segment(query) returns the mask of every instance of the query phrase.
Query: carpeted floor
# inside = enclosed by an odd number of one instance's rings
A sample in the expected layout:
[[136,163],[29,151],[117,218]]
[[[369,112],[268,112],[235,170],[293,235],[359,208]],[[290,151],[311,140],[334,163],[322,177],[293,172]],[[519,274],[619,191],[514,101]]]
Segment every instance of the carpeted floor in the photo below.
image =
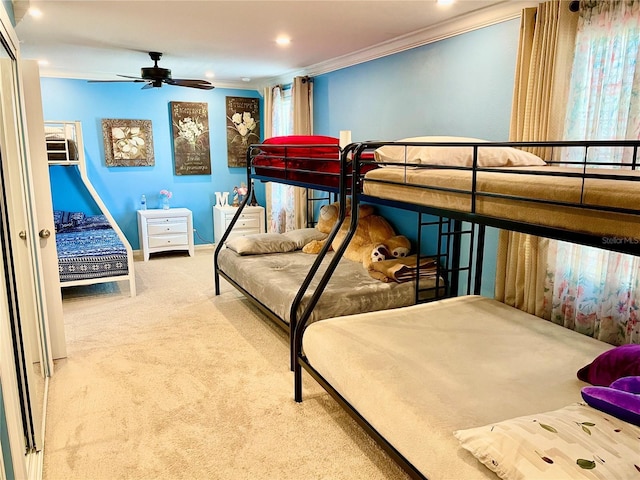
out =
[[192,258],[182,254],[154,255],[149,262],[136,261],[137,297],[129,298],[126,283],[66,289],[63,304],[69,357],[55,362],[55,374],[50,383],[44,451],[44,480],[179,479],[368,479],[404,479],[408,478],[311,378],[305,375],[305,400],[300,405],[292,400],[293,378],[288,366],[288,342],[286,333],[256,312],[242,296],[226,283],[220,296],[214,296],[212,274],[212,249],[201,249]]

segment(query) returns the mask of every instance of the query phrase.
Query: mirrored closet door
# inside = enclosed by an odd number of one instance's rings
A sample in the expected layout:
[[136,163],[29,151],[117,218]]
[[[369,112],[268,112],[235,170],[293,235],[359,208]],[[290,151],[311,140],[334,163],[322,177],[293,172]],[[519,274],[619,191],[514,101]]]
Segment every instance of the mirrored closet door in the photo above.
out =
[[[43,415],[45,404],[47,381],[53,367],[47,334],[46,299],[43,290],[39,250],[39,240],[29,165],[27,161],[25,122],[20,94],[20,80],[17,61],[17,40],[2,11],[0,26],[0,263],[4,276],[0,291],[2,299],[0,318],[2,334],[6,332],[10,338],[1,338],[1,379],[2,397],[14,474],[18,479],[25,473],[31,476],[43,445]],[[3,462],[6,452],[3,444]]]

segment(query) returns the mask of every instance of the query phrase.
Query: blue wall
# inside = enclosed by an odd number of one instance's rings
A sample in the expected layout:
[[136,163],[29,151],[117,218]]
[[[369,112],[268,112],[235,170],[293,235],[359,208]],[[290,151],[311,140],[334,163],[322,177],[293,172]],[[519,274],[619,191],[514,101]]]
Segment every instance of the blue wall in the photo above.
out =
[[[314,82],[314,130],[316,134],[334,135],[341,130],[352,130],[352,141],[379,140],[395,140],[412,136],[443,135],[474,137],[497,141],[508,140],[519,30],[519,18],[480,29],[376,60],[315,77]],[[487,237],[488,247],[484,265],[483,294],[492,297],[494,286],[497,230],[488,229]],[[395,229],[415,240],[416,214],[380,207],[379,212],[392,221]]]
[[[92,183],[134,248],[139,249],[136,212],[142,194],[146,195],[149,208],[159,208],[159,191],[166,188],[172,192],[171,206],[186,207],[193,211],[196,244],[213,243],[213,226],[212,211],[216,191],[232,191],[234,186],[247,179],[245,168],[231,168],[227,166],[225,96],[261,98],[257,91],[216,88],[210,91],[169,86],[141,91],[140,83],[92,83],[81,80],[42,78],[41,83],[45,120],[76,120],[82,123],[83,136],[88,175]],[[170,101],[208,102],[212,175],[175,176],[171,140]],[[155,165],[150,167],[106,167],[101,122],[105,118],[151,120],[154,145]],[[76,169],[65,167],[50,168],[54,209],[97,213],[96,208],[80,182]],[[258,201],[264,205],[264,188],[257,184]]]
[[[89,175],[94,185],[134,247],[139,248],[135,212],[141,194],[145,194],[150,207],[157,203],[159,190],[165,188],[173,191],[172,205],[189,207],[194,213],[195,229],[209,242],[213,240],[211,211],[215,191],[229,191],[244,178],[244,169],[229,169],[226,163],[225,96],[259,97],[258,92],[217,89],[210,91],[173,87],[141,91],[138,83],[89,83],[78,80],[42,79],[45,118],[53,120],[82,120]],[[339,130],[352,130],[352,141],[373,140],[393,140],[411,136],[430,135],[468,136],[500,141],[508,139],[510,116],[520,20],[515,19],[382,58],[314,77],[314,132],[337,137]],[[180,177],[173,175],[169,113],[169,101],[189,101],[208,102],[212,151],[212,175]],[[101,123],[102,118],[152,119],[156,163],[154,167],[105,167]],[[73,187],[73,179],[63,177],[64,173],[52,171],[55,208],[68,209],[85,201],[76,197],[81,188]],[[483,294],[492,296],[495,271],[495,250],[498,232],[489,228],[487,236],[488,247],[485,258]],[[415,241],[416,217],[414,213],[381,207],[380,212],[391,220],[397,230]],[[263,185],[256,186],[259,203],[264,204]],[[196,243],[204,242],[196,236]]]

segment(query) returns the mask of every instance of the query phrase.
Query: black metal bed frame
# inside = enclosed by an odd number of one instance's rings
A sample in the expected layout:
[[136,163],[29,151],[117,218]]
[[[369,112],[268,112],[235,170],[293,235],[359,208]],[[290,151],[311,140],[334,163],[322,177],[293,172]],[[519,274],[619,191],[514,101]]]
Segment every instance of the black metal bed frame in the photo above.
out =
[[[285,153],[274,155],[266,154],[261,150],[265,145],[251,145],[247,152],[247,164],[246,168],[248,191],[215,249],[214,256],[214,276],[215,294],[220,295],[220,276],[240,292],[269,319],[289,333],[292,371],[295,363],[293,343],[296,326],[299,321],[298,312],[303,299],[331,247],[332,242],[347,216],[347,198],[351,193],[352,176],[348,168],[359,144],[352,144],[342,149],[336,145],[336,161],[340,164],[339,173],[324,173],[324,178],[332,175],[337,178],[337,186],[320,185],[301,181],[297,178],[300,174],[312,175],[317,172],[298,168],[288,164],[296,160],[314,160],[293,153],[290,158],[289,153],[299,149],[308,149],[314,147],[327,148],[327,145],[276,145]],[[290,323],[288,323],[258,299],[252,295],[219,267],[218,256],[252,194],[254,180],[277,182],[300,187],[317,192],[325,192],[326,196],[313,196],[307,199],[307,212],[313,212],[315,202],[330,201],[339,201],[339,217],[301,285],[289,310]],[[473,270],[480,271],[482,267],[469,265],[460,268],[458,261],[463,236],[484,235],[484,230],[480,234],[462,228],[461,222],[441,218],[429,221],[423,219],[422,215],[418,213],[418,245],[422,244],[421,236],[424,228],[438,227],[438,244],[436,250],[428,253],[419,253],[419,257],[432,257],[438,259],[436,286],[421,288],[420,268],[418,267],[416,278],[415,303],[434,300],[452,295],[457,291],[460,272]],[[348,244],[343,241],[343,248],[336,252],[328,269],[320,280],[310,299],[311,308],[306,311],[309,316],[324,291]],[[257,174],[253,160],[257,155],[285,160],[284,167],[260,166],[262,174]],[[352,201],[350,214],[354,230],[358,220],[357,198]],[[308,216],[308,226],[313,226],[315,222],[313,215]],[[441,238],[449,238],[450,241],[441,242]],[[267,175],[269,171],[273,172],[273,177]],[[468,257],[472,258],[471,248]]]
[[[307,149],[315,147],[329,148],[329,145],[278,145],[277,148],[284,150],[284,155],[271,155],[260,150],[266,145],[250,145],[246,155],[246,170],[248,191],[216,247],[214,254],[214,278],[215,294],[220,295],[220,276],[238,290],[269,319],[289,333],[291,358],[291,369],[293,369],[293,335],[297,322],[297,314],[300,303],[310,284],[318,270],[331,242],[337,233],[339,225],[346,214],[346,210],[342,207],[346,198],[345,190],[346,180],[346,155],[343,155],[343,149],[336,145],[336,161],[340,163],[337,187],[313,184],[294,179],[292,175],[303,173],[309,174],[314,172],[297,169],[289,165],[290,159],[289,152],[294,152],[298,149]],[[301,187],[308,190],[328,192],[326,197],[313,197],[307,201],[307,213],[314,211],[312,206],[316,201],[330,200],[332,196],[339,199],[341,207],[340,220],[327,238],[326,247],[317,256],[290,308],[290,323],[287,322],[247,291],[236,281],[220,269],[218,261],[219,254],[248,201],[252,195],[253,184],[252,180],[271,181]],[[262,170],[275,173],[273,177],[263,174],[256,174],[253,159],[259,154],[266,158],[272,157],[285,160],[284,167],[260,166]],[[312,216],[311,222],[307,218],[307,223],[310,227],[315,223]],[[297,156],[296,160],[311,160],[313,159]]]
[[[374,162],[360,159],[363,152],[388,145],[415,146],[461,146],[459,142],[364,142],[354,147],[354,172],[352,178],[352,219],[348,239],[354,235],[357,218],[357,203],[364,201],[417,211],[421,217],[423,213],[449,219],[459,225],[462,221],[472,224],[470,231],[475,232],[477,227],[475,269],[472,282],[472,272],[469,268],[466,289],[467,294],[479,294],[481,285],[485,227],[490,226],[603,248],[602,237],[575,232],[558,228],[537,225],[486,216],[476,213],[476,199],[485,194],[477,190],[477,172],[493,170],[478,167],[478,148],[486,146],[563,148],[561,147],[585,147],[583,170],[573,175],[582,178],[582,193],[584,193],[584,180],[595,177],[586,172],[588,151],[592,147],[633,147],[632,163],[628,165],[633,171],[639,166],[637,154],[640,141],[596,141],[566,142],[511,142],[468,144],[473,147],[473,166],[469,169],[473,177],[471,190],[463,193],[471,194],[471,212],[463,212],[398,201],[385,200],[361,194],[363,183],[362,167]],[[294,398],[296,402],[302,402],[302,369],[310,374],[351,416],[411,478],[423,480],[427,478],[360,414],[311,364],[304,354],[302,340],[309,316],[314,305],[312,300],[299,319],[293,333],[294,365]],[[618,252],[640,255],[640,239],[633,243],[605,245]],[[640,204],[636,210],[609,208],[601,208],[600,210],[638,215],[640,222]],[[627,181],[640,181],[640,177],[631,178],[615,175],[598,175],[597,178],[620,179]],[[552,202],[561,205],[591,209],[596,207],[583,204],[581,195],[581,204],[569,204],[565,202]],[[459,261],[460,243],[454,243],[452,255],[454,261]],[[335,256],[342,255],[349,241],[345,241]],[[455,295],[459,286],[452,284],[448,293]],[[513,200],[540,201],[524,197],[512,196]],[[523,173],[516,170],[504,170],[508,173]],[[453,189],[444,188],[446,192],[457,192]],[[589,162],[589,165],[602,165],[597,162]],[[471,247],[474,243],[472,232]],[[501,196],[495,193],[490,196]],[[447,235],[439,235],[440,239]],[[423,187],[434,189],[438,187]]]

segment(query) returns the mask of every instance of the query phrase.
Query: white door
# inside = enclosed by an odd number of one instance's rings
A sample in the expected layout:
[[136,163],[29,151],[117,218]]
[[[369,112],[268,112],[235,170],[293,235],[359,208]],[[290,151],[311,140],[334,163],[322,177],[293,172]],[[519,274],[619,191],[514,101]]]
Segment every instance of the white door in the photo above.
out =
[[55,359],[66,357],[66,342],[64,328],[61,290],[59,277],[51,192],[50,186],[49,167],[47,159],[39,70],[37,62],[33,60],[22,60],[20,63],[26,116],[27,132],[32,184],[30,189],[34,199],[34,206],[36,211],[41,265],[40,271],[46,298],[46,312],[48,323],[48,337],[51,347],[51,356]]

